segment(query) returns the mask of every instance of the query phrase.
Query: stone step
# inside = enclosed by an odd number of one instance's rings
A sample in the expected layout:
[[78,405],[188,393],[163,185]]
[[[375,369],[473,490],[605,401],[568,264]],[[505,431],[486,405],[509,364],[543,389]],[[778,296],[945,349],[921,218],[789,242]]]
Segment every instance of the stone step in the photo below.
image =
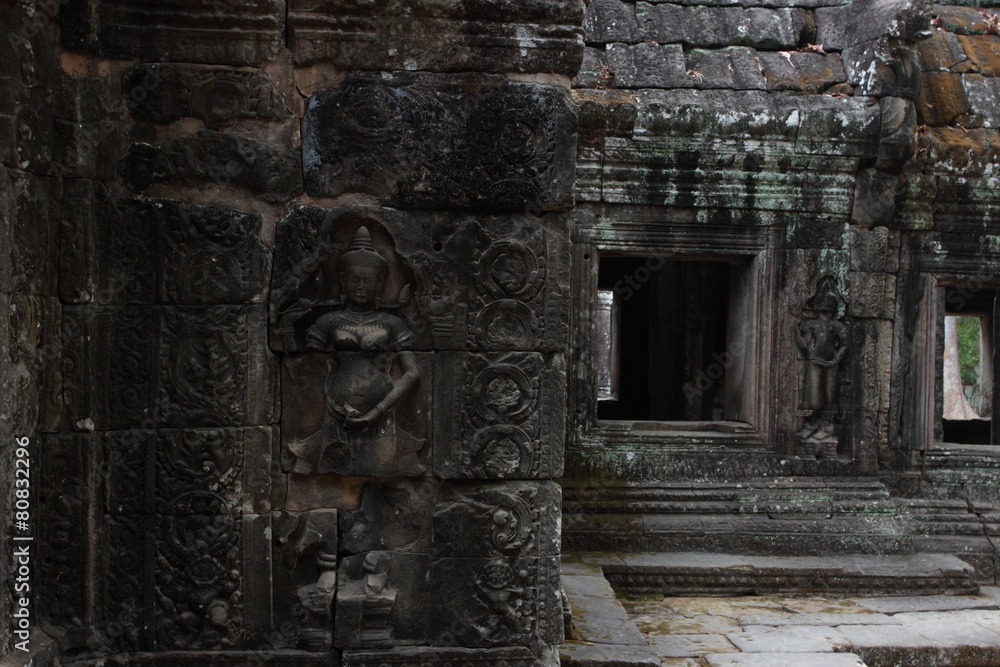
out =
[[582,563],[598,566],[618,595],[636,596],[653,595],[674,596],[697,595],[758,595],[778,593],[808,594],[813,593],[887,595],[974,594],[979,591],[974,568],[956,557],[948,554],[878,555],[850,555],[787,557],[747,556],[709,553],[657,553],[653,554],[587,554],[580,557]]
[[660,667],[660,660],[648,646],[646,640],[631,620],[598,566],[576,562],[562,564],[561,580],[572,619],[568,624],[566,640],[560,648],[561,667]]
[[[942,513],[959,519],[961,530],[984,532],[983,521],[964,504],[954,503],[906,511],[883,484],[875,480],[831,478],[792,478],[780,480],[754,479],[737,482],[648,483],[601,487],[564,485],[563,539],[564,551],[576,550],[646,552],[702,552],[794,556],[824,556],[830,554],[913,554],[913,538],[923,526],[944,530],[932,520]],[[911,514],[928,515],[927,521],[921,522],[911,519]]]

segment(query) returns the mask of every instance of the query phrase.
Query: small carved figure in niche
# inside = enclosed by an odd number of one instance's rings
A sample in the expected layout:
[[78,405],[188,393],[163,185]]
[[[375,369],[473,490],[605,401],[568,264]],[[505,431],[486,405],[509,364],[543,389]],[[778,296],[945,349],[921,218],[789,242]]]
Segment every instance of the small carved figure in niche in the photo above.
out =
[[316,558],[320,573],[318,580],[314,583],[299,588],[297,593],[304,615],[301,641],[303,649],[313,651],[326,651],[332,647],[332,607],[336,589],[337,554],[321,550]]
[[369,552],[365,557],[363,564],[364,578],[364,597],[361,604],[361,617],[359,637],[363,643],[367,643],[387,641],[391,639],[390,618],[397,592],[389,588],[389,580],[390,558],[383,552]]
[[[332,509],[319,509],[310,511],[294,519],[287,516],[278,519],[275,528],[279,534],[284,533],[284,539],[292,538],[294,558],[290,564],[293,571],[302,566],[302,572],[313,572],[312,568],[307,564],[310,560],[314,562],[317,574],[310,582],[295,589],[295,596],[299,607],[292,612],[299,619],[298,638],[298,648],[311,651],[328,651],[333,645],[333,604],[336,592],[338,559],[337,548],[338,542],[337,538],[338,512]],[[289,634],[294,633],[296,629],[293,625]]]
[[835,277],[827,275],[821,278],[812,297],[806,303],[806,314],[813,315],[802,322],[797,333],[797,344],[804,352],[806,362],[802,390],[801,407],[807,414],[803,427],[797,435],[800,455],[811,456],[821,455],[825,458],[837,458],[838,439],[834,431],[834,420],[839,401],[839,365],[847,351],[848,335],[846,326],[835,317],[841,308],[842,299],[837,291]]
[[[412,337],[405,323],[397,316],[380,310],[382,287],[389,270],[387,261],[374,249],[368,228],[360,227],[348,251],[339,260],[342,308],[319,317],[306,333],[306,349],[314,351],[334,350],[335,358],[329,360],[325,384],[325,414],[320,437],[289,445],[293,453],[314,466],[309,472],[386,476],[421,473],[423,469],[416,457],[424,442],[397,427],[393,408],[402,397],[413,391],[419,380],[419,373],[412,349]],[[394,380],[391,374],[395,361],[402,368],[402,375]]]
[[393,587],[390,577],[394,562],[392,553],[383,551],[367,552],[360,562],[355,561],[341,570],[341,581],[338,585],[336,601],[336,638],[335,643],[338,648],[362,648],[389,647],[393,645],[395,621],[394,612],[399,591]]
[[518,610],[522,602],[523,591],[517,580],[526,576],[526,571],[516,572],[511,566],[502,560],[489,562],[475,578],[476,596],[486,605],[488,612],[477,624],[481,639],[493,642],[509,641],[515,643],[521,639],[522,625]]

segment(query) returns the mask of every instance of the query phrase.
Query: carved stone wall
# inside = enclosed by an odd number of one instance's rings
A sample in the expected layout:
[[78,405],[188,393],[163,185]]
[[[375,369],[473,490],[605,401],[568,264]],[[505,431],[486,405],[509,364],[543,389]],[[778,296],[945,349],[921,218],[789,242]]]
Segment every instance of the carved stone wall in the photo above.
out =
[[[900,238],[898,226],[872,208],[892,201],[892,187],[912,165],[917,143],[915,102],[921,89],[917,54],[931,24],[926,6],[906,2],[782,3],[736,6],[599,1],[587,5],[585,61],[573,84],[581,115],[577,184],[575,295],[594,291],[600,257],[613,254],[723,261],[740,267],[729,298],[726,353],[711,371],[725,376],[738,424],[672,436],[684,428],[649,429],[633,436],[597,420],[591,374],[581,373],[571,387],[575,441],[567,456],[585,478],[608,464],[628,480],[665,481],[692,474],[727,480],[759,474],[872,475],[880,468],[880,452],[888,448],[890,356],[897,313],[894,308]],[[573,335],[578,351],[570,368],[587,368],[594,341],[588,316],[583,314]],[[819,284],[837,306],[823,315],[814,307]],[[727,452],[719,466],[697,444]],[[737,396],[758,393],[764,411]],[[727,465],[745,455],[754,463]],[[750,340],[736,332],[757,331]],[[829,413],[820,425],[818,412]]]
[[[957,289],[963,303],[1000,285],[992,219],[996,197],[992,185],[997,166],[995,8],[988,2],[967,6],[902,1],[722,3],[639,3],[593,0],[585,16],[585,57],[572,91],[581,114],[574,235],[573,313],[565,544],[570,548],[678,548],[810,553],[859,550],[858,534],[873,544],[901,530],[896,520],[859,521],[844,515],[842,528],[808,524],[809,505],[829,499],[824,480],[837,479],[835,496],[875,510],[870,491],[852,488],[861,480],[923,502],[927,495],[995,503],[996,454],[943,436],[939,384],[946,295]],[[714,366],[716,377],[735,375],[769,407],[734,422],[713,425],[603,423],[597,416],[592,309],[602,256],[647,256],[646,271],[662,258],[726,261],[739,269],[728,307],[731,328],[756,331],[757,360],[746,354],[746,339],[727,334],[727,351]],[[794,487],[799,498],[760,521],[757,493],[728,492],[761,484],[777,494]],[[968,546],[983,576],[992,579],[996,554],[991,544]],[[959,548],[927,535],[927,525],[913,524],[915,548]],[[648,275],[635,271],[627,293],[649,288]],[[760,261],[775,271],[754,274]],[[679,489],[695,480],[691,498]],[[890,548],[910,549],[905,539]],[[787,509],[803,518],[778,516]]]
[[[1000,286],[1000,259],[994,225],[999,158],[995,11],[900,0],[828,0],[715,3],[548,0],[459,4],[399,0],[381,4],[300,0],[0,0],[0,292],[0,386],[0,470],[12,470],[14,436],[30,438],[38,544],[34,616],[67,661],[202,663],[552,665],[563,632],[558,591],[560,479],[567,470],[566,543],[574,548],[691,548],[783,553],[911,549],[931,521],[902,523],[888,492],[997,503],[994,453],[944,446],[935,398],[937,331],[944,287]],[[722,424],[614,423],[596,418],[594,306],[602,256],[725,263],[728,284],[726,351],[706,371],[727,377]],[[9,618],[11,595],[1,595],[0,618]],[[12,535],[0,530],[0,550],[9,553]],[[0,515],[9,516],[11,498],[0,493]]]
[[[289,473],[288,507],[309,513],[331,506],[340,512],[340,552],[333,646],[345,650],[345,659],[368,665],[363,649],[396,645],[479,648],[529,646],[541,653],[561,640],[561,604],[557,596],[560,492],[551,480],[561,475],[564,419],[568,243],[563,221],[520,213],[485,215],[359,207],[300,207],[278,225],[271,297],[272,346],[283,353],[282,467]],[[331,384],[355,372],[350,343],[313,345],[315,333],[329,326],[335,340],[362,326],[369,334],[404,326],[408,342],[388,368],[388,377],[399,383],[403,373],[402,355],[412,355],[419,379],[414,389],[387,409],[391,417],[371,436],[330,424]],[[354,317],[342,284],[344,265],[361,228],[371,235],[374,252],[389,260],[380,308]],[[427,649],[425,660],[445,660],[446,652]],[[386,461],[377,454],[387,448],[394,454]],[[428,609],[450,609],[444,616],[428,613]],[[370,593],[375,578],[380,580],[378,594]]]
[[[370,8],[320,2],[0,0],[0,21],[10,33],[0,46],[0,236],[0,303],[11,316],[0,329],[2,404],[0,463],[12,462],[14,436],[31,437],[38,524],[32,613],[64,661],[177,664],[451,664],[553,665],[563,630],[558,582],[560,478],[563,464],[569,307],[569,229],[563,212],[573,207],[577,116],[568,86],[581,61],[584,6],[579,0],[545,0],[451,8],[410,1]],[[11,627],[2,625],[0,643],[8,651]],[[0,614],[7,619],[11,596],[4,594]],[[5,555],[0,576],[10,581]]]
[[[0,532],[0,619],[0,660],[12,652],[24,656],[16,647],[28,648],[27,638],[13,617],[27,612],[37,628],[38,608],[34,603],[24,610],[18,601],[23,597],[31,598],[31,591],[25,589],[26,578],[13,558],[15,548],[27,545],[12,538],[32,535],[41,522],[37,499],[40,444],[44,433],[59,430],[60,395],[60,312],[56,276],[58,252],[60,178],[54,158],[58,88],[52,84],[60,78],[56,55],[56,33],[50,17],[30,2],[1,2],[0,15],[4,35],[0,43],[0,167],[0,314],[0,449],[0,510],[6,521]],[[17,529],[15,511],[29,512],[29,529]],[[16,497],[16,489],[32,491],[29,499]]]

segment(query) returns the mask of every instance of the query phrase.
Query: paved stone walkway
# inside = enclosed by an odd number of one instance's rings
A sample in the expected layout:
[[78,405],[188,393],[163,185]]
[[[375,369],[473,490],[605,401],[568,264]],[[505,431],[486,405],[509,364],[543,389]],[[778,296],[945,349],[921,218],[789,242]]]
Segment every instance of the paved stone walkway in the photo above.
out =
[[850,598],[769,596],[724,598],[672,597],[654,601],[622,601],[624,608],[662,664],[674,667],[845,667],[919,666],[1000,665],[1000,589],[985,586],[979,596],[930,596]]
[[563,562],[562,581],[570,616],[567,638],[560,651],[563,667],[867,667],[967,667],[1000,666],[1000,588],[983,586],[977,595],[914,595],[891,597],[780,594],[733,597],[662,597],[647,594],[640,599],[619,599],[598,564],[577,559]]

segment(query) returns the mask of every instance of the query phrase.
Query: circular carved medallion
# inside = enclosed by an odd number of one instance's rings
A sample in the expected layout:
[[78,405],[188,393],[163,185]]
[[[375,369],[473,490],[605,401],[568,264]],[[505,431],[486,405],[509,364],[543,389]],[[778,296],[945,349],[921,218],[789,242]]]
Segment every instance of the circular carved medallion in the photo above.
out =
[[536,339],[536,325],[534,316],[530,309],[521,302],[506,299],[489,304],[484,308],[478,317],[475,332],[479,344],[486,349],[507,349],[524,350],[531,349]]
[[192,106],[196,112],[199,112],[207,124],[214,125],[226,124],[235,121],[245,103],[245,92],[236,82],[229,80],[213,80],[196,88],[192,94]]
[[479,280],[488,293],[497,298],[512,298],[528,301],[534,298],[540,290],[544,281],[544,263],[523,243],[508,240],[494,243],[484,251],[478,262]]
[[475,404],[478,412],[485,418],[499,419],[518,424],[523,423],[533,412],[535,397],[531,381],[521,369],[511,364],[500,364],[490,367],[481,372],[474,383]]
[[515,577],[515,573],[512,567],[503,561],[494,561],[484,566],[481,572],[481,581],[488,589],[499,590],[509,587],[514,583]]
[[337,126],[343,134],[368,141],[383,142],[391,140],[397,136],[402,124],[400,107],[389,91],[378,87],[363,87],[355,92],[338,113]]
[[504,479],[527,475],[531,468],[531,450],[529,437],[519,428],[508,425],[498,425],[479,430],[474,439],[475,465],[484,472],[488,478]]

